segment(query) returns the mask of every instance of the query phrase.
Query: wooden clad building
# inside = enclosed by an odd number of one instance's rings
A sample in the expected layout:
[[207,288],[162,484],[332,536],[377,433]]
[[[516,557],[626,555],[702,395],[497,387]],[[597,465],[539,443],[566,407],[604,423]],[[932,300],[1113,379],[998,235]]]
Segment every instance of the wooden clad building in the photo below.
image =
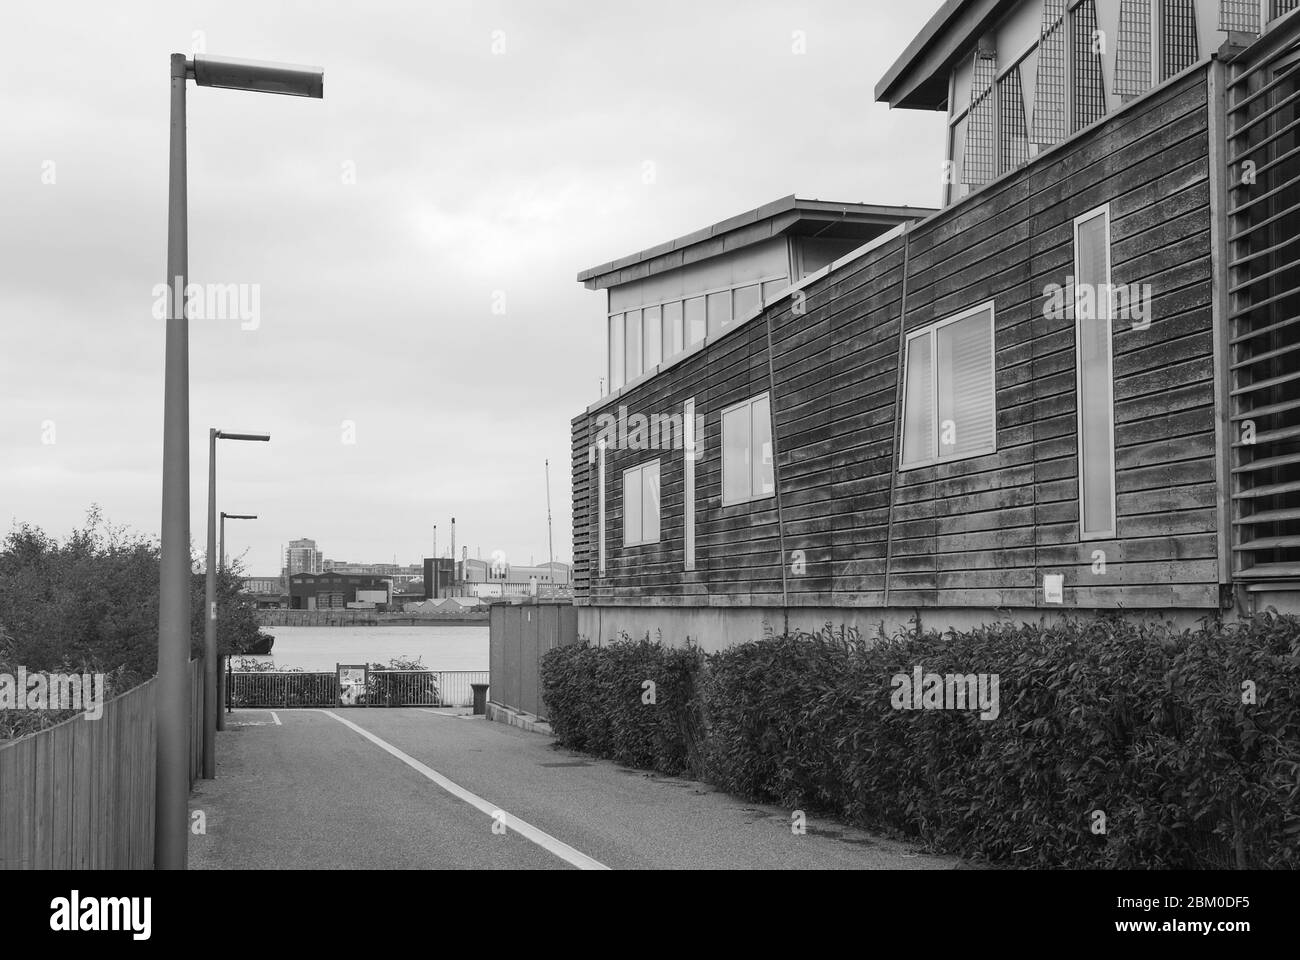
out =
[[[826,623],[962,625],[998,618],[1119,609],[1189,620],[1216,611],[1300,606],[1300,16],[1283,3],[1153,0],[955,0],[945,5],[876,89],[893,106],[947,111],[950,133],[942,211],[888,210],[896,225],[781,287],[763,285],[757,306],[693,338],[665,328],[680,312],[659,308],[654,332],[681,349],[642,352],[635,377],[628,374],[630,323],[611,320],[610,393],[573,421],[574,575],[581,634],[604,641],[622,632],[722,646],[773,629]],[[620,286],[652,268],[649,255],[582,275],[620,304]]]

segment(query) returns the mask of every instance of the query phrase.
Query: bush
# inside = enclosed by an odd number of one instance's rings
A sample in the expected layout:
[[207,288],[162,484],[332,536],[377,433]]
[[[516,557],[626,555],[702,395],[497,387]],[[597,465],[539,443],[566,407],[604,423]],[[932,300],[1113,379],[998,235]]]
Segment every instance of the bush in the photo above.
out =
[[694,681],[702,657],[694,648],[669,648],[649,640],[631,641],[625,634],[620,641],[600,648],[582,644],[557,647],[544,656],[541,667],[549,722],[560,743],[624,764],[670,775],[699,774],[697,706]]
[[[1269,614],[1226,626],[1209,623],[1192,632],[1107,618],[1038,625],[996,625],[963,632],[911,632],[867,643],[854,630],[770,637],[704,657],[693,650],[670,650],[649,642],[559,648],[546,656],[542,669],[553,729],[563,745],[665,773],[692,772],[744,798],[825,813],[865,827],[917,839],[936,851],[1024,866],[1183,868],[1300,867],[1300,620]],[[988,674],[999,677],[999,716],[983,721],[977,711],[894,709],[891,679],[920,665],[925,673]],[[640,682],[653,676],[672,678],[659,686],[658,710],[640,707]]]

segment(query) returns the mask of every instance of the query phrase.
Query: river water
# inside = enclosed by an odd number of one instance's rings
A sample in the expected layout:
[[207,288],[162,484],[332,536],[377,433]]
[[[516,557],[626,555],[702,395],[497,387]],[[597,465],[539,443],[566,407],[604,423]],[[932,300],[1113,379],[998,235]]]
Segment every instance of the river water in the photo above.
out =
[[277,668],[292,668],[313,671],[333,671],[337,664],[386,663],[394,657],[410,659],[420,657],[427,669],[445,671],[487,671],[489,666],[489,627],[485,624],[464,625],[320,626],[268,626],[261,629],[276,637],[271,656],[250,658],[265,662],[273,662]]

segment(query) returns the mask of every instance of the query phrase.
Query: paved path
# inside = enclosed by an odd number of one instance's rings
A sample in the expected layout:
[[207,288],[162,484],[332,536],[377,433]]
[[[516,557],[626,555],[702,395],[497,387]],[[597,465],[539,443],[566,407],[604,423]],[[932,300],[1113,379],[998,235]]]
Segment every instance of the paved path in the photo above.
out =
[[453,712],[407,709],[239,711],[218,738],[218,779],[198,783],[190,807],[205,812],[207,834],[190,838],[191,868],[625,869],[652,868],[809,869],[954,868],[956,860],[916,854],[909,846],[811,818],[806,836],[791,833],[789,811],[750,805],[695,782],[651,775],[555,749],[549,737]]

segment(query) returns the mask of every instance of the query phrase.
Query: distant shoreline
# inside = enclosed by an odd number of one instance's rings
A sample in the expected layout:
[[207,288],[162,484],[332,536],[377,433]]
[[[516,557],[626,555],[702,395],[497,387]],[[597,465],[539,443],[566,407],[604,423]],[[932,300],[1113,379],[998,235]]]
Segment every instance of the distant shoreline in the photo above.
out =
[[346,613],[319,611],[275,611],[258,611],[258,621],[260,627],[347,627],[370,626],[467,626],[488,624],[488,614],[453,617],[423,616],[407,614],[376,614],[368,612],[366,616],[356,616]]

